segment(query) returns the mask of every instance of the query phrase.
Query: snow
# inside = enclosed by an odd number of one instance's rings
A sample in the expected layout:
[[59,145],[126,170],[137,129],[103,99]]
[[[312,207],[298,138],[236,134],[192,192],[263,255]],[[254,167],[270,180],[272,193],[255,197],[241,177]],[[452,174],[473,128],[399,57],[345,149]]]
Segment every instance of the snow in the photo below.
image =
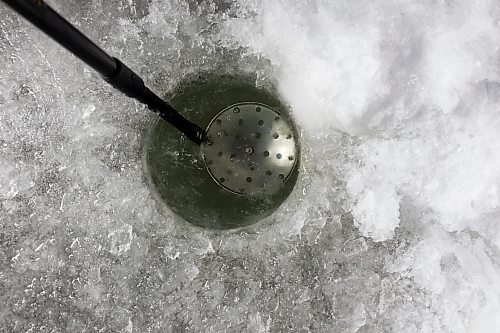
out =
[[496,1],[418,1],[414,0],[366,1],[325,1],[247,0],[219,1],[143,0],[72,2],[57,0],[49,2],[90,37],[143,76],[152,90],[165,95],[184,75],[207,69],[256,73],[256,85],[274,85],[289,104],[302,131],[303,158],[300,180],[288,200],[272,215],[270,221],[241,230],[218,232],[192,227],[155,203],[145,179],[141,150],[146,130],[155,118],[140,105],[112,90],[93,72],[2,5],[0,28],[0,301],[0,330],[11,332],[201,332],[500,332],[500,212],[499,208],[500,162],[500,4]]

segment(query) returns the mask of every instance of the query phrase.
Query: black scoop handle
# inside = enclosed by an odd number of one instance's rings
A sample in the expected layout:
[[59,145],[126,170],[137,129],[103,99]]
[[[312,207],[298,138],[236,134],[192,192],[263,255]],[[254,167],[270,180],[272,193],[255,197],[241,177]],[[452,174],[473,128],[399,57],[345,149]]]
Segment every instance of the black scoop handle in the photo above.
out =
[[141,78],[119,60],[110,56],[55,11],[42,0],[1,0],[72,53],[98,72],[108,83],[128,96],[146,104],[148,108],[157,113],[184,134],[190,140],[198,144],[202,143],[205,138],[205,131],[179,114],[175,109],[147,88]]

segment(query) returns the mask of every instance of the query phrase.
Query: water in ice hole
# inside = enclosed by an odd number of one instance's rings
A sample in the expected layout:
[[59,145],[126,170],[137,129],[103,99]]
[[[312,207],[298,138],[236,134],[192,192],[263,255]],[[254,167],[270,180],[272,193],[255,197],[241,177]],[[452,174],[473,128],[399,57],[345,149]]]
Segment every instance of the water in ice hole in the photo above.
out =
[[176,215],[160,212],[142,176],[141,149],[143,135],[152,118],[142,106],[116,93],[87,67],[0,5],[0,270],[1,330],[9,332],[492,332],[500,328],[500,212],[499,208],[500,160],[499,1],[320,1],[202,1],[187,0],[69,1],[55,0],[49,2],[98,43],[140,73],[154,90],[165,96],[183,76],[203,70],[254,73],[256,86],[275,84],[292,109],[303,131],[304,161],[300,184],[272,218],[274,223],[236,232],[209,232],[178,223]]
[[[236,195],[223,188],[212,177],[207,170],[207,166],[214,166],[207,160],[206,165],[200,154],[207,156],[198,145],[193,145],[189,140],[179,140],[179,132],[173,131],[170,124],[160,119],[151,124],[143,144],[145,174],[151,189],[153,197],[157,199],[161,207],[177,214],[188,222],[201,227],[218,230],[240,228],[256,223],[268,224],[272,222],[272,218],[268,218],[283,202],[293,190],[298,176],[297,166],[283,185],[284,175],[266,168],[262,163],[248,165],[253,176],[258,177],[260,172],[266,172],[264,177],[269,178],[274,176],[282,185],[277,193],[264,195]],[[290,112],[288,108],[269,87],[267,89],[255,87],[255,75],[222,75],[216,72],[197,72],[192,75],[186,75],[173,91],[170,102],[173,107],[189,114],[190,120],[198,124],[208,125],[219,112],[231,105],[248,101],[257,102],[271,107],[281,115],[280,119],[286,119]],[[241,181],[248,182],[244,175],[224,169],[224,181],[228,181],[232,174],[241,177]],[[265,130],[259,128],[260,140],[264,140]],[[288,132],[289,140],[299,135],[293,128],[294,134]],[[224,158],[224,154],[218,150],[216,158]],[[261,151],[262,156],[270,155],[268,151]],[[230,131],[226,124],[224,131]],[[227,133],[227,138],[234,137]],[[225,117],[220,123],[224,125]]]

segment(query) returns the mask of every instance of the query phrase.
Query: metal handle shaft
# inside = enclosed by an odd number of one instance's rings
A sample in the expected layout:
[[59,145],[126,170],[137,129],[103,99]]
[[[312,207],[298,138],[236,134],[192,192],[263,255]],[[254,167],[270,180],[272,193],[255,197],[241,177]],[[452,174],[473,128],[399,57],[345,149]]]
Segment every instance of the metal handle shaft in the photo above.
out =
[[110,84],[130,97],[134,98],[145,104],[153,111],[169,122],[195,143],[199,144],[205,139],[205,131],[185,118],[169,105],[145,86],[142,79],[119,60],[110,56],[55,11],[42,0],[2,0],[17,12],[95,70]]

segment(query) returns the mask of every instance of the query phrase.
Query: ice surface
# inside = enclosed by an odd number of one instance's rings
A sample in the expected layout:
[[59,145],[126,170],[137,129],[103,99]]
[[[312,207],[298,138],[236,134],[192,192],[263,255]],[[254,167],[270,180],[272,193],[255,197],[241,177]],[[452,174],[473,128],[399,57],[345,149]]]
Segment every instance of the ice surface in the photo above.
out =
[[249,1],[111,0],[82,2],[55,0],[50,3],[94,40],[140,73],[154,90],[164,95],[186,74],[208,69],[256,73],[256,84],[275,82],[290,105],[303,131],[304,158],[301,180],[287,202],[273,216],[272,225],[258,225],[241,232],[210,232],[188,226],[172,214],[161,212],[145,184],[140,147],[151,117],[143,107],[113,91],[97,75],[4,7],[0,6],[0,254],[0,331],[18,332],[500,332],[500,219],[499,200],[500,170],[500,3],[496,1],[339,1]]

